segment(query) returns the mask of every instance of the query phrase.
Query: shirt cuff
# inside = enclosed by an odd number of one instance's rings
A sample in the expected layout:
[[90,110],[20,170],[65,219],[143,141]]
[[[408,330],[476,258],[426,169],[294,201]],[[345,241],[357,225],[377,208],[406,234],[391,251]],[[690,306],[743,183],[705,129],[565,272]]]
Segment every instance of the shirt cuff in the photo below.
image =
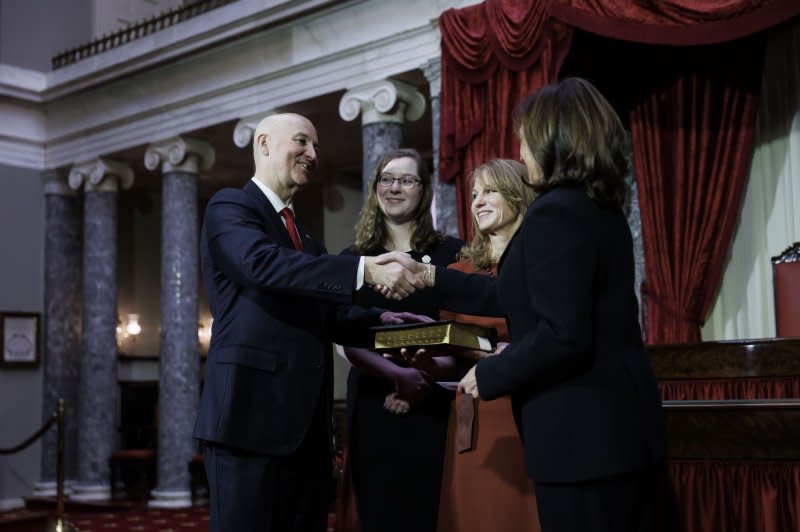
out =
[[356,286],[356,291],[362,287],[364,283],[364,278],[365,256],[360,256],[359,263],[357,271],[356,283],[355,288]]

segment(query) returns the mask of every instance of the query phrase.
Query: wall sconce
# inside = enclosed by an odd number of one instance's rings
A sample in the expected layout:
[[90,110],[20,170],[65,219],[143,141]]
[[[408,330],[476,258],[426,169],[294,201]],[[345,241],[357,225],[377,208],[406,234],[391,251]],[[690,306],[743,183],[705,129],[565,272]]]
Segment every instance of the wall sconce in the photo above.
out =
[[142,330],[141,326],[139,322],[139,314],[128,314],[128,319],[127,323],[125,327],[125,331],[128,335],[133,336],[140,334]]
[[127,321],[123,322],[120,319],[116,328],[117,344],[118,349],[120,349],[129,342],[131,342],[130,348],[132,347],[136,337],[142,332],[142,328],[139,322],[139,314],[132,313],[127,315]]

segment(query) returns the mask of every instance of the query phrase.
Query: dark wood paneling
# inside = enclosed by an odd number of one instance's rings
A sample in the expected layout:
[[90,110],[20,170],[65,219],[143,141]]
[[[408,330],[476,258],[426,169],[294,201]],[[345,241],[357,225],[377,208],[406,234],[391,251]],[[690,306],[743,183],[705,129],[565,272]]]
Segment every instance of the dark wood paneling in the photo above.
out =
[[800,337],[790,339],[772,339],[746,340],[651,346],[646,347],[655,371],[659,380],[678,379],[704,379],[754,377],[777,377],[800,376]]
[[746,401],[738,400],[716,401],[664,401],[664,407],[667,430],[667,457],[674,459],[717,459],[800,460],[800,399],[760,400]]

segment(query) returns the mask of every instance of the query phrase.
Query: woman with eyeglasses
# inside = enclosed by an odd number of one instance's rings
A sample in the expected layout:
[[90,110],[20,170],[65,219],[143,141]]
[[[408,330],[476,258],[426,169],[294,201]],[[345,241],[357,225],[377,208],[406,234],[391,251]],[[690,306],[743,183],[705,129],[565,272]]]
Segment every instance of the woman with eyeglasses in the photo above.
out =
[[[441,376],[428,374],[385,358],[382,354],[359,348],[345,347],[344,352],[353,365],[348,378],[347,398],[350,436],[349,461],[354,485],[361,532],[432,532],[436,530],[438,506],[451,394],[433,383]],[[431,209],[433,194],[430,176],[418,152],[410,149],[398,149],[386,154],[378,164],[369,183],[368,195],[357,222],[355,243],[342,253],[361,255],[377,255],[390,251],[406,252],[418,262],[444,266],[455,261],[463,242],[455,238],[441,235],[434,230]],[[365,303],[395,311],[406,311],[438,319],[438,306],[431,291],[416,292],[403,301],[389,301],[368,287],[362,287]]]

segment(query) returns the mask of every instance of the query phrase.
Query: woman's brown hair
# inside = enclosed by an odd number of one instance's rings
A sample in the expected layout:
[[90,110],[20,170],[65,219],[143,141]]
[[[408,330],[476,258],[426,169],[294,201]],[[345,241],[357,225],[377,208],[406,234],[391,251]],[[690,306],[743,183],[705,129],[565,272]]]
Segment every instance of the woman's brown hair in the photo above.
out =
[[626,156],[628,137],[617,114],[609,103],[592,84],[582,78],[567,78],[555,84],[547,85],[523,100],[514,111],[513,120],[515,129],[535,160],[541,167],[543,174],[541,181],[533,185],[540,194],[561,186],[582,186],[591,198],[601,204],[623,206],[626,200],[627,188],[625,181],[629,164]]
[[356,238],[353,248],[356,252],[363,254],[370,254],[380,252],[384,247],[389,234],[386,225],[386,216],[379,207],[376,189],[378,177],[389,162],[396,159],[408,157],[416,161],[418,176],[421,180],[422,194],[416,210],[413,215],[414,227],[411,238],[412,251],[423,252],[442,237],[434,229],[431,208],[433,194],[430,174],[420,154],[415,149],[395,149],[384,155],[378,163],[373,171],[369,182],[367,198],[359,214],[359,218],[355,227]]

